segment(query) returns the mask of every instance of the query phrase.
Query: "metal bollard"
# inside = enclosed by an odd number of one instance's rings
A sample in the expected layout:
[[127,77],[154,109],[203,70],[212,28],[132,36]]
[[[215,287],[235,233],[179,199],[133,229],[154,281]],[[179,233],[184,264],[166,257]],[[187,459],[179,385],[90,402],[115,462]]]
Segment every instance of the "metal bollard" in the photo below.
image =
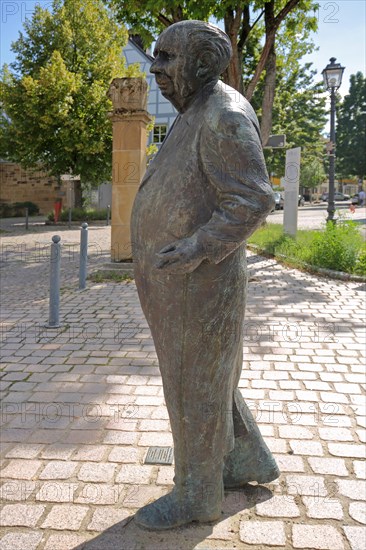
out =
[[109,226],[110,214],[110,205],[107,205],[107,214],[106,225]]
[[50,287],[49,310],[49,319],[47,328],[57,328],[60,326],[59,319],[60,287],[60,277],[61,255],[61,237],[55,234],[52,238],[50,264]]
[[88,225],[85,221],[81,226],[80,241],[80,255],[79,278],[79,289],[81,290],[86,288],[87,266],[88,242]]
[[27,208],[25,208],[25,229],[28,230],[29,226],[29,209]]

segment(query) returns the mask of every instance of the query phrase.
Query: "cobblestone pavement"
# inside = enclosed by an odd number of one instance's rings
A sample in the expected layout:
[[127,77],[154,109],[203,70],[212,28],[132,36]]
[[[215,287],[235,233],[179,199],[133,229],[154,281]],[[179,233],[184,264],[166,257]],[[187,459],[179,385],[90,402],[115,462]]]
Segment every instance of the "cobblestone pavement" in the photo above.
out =
[[[2,234],[1,262],[2,288],[2,369],[1,500],[1,550],[155,550],[295,548],[299,549],[362,550],[366,547],[365,530],[365,376],[364,297],[365,285],[320,278],[278,265],[275,261],[250,254],[251,277],[244,338],[246,357],[239,386],[283,472],[278,481],[264,486],[249,485],[243,490],[226,492],[222,520],[210,525],[193,525],[170,532],[154,533],[137,528],[132,518],[137,508],[167,492],[172,482],[173,467],[143,464],[149,446],[171,446],[172,440],[152,338],[141,311],[134,282],[88,284],[86,291],[77,291],[78,229],[33,228],[29,235],[20,230]],[[53,233],[59,233],[64,244],[62,268],[61,329],[43,329],[48,313],[48,247]],[[91,257],[91,270],[109,259],[110,228],[90,227]]]

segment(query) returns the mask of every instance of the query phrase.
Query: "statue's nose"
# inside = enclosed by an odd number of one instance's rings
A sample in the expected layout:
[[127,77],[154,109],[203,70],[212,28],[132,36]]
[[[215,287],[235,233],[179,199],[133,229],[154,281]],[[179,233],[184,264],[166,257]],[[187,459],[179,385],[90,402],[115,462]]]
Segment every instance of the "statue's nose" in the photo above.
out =
[[158,59],[156,58],[153,62],[150,67],[150,73],[151,73],[155,74],[161,72],[161,65]]

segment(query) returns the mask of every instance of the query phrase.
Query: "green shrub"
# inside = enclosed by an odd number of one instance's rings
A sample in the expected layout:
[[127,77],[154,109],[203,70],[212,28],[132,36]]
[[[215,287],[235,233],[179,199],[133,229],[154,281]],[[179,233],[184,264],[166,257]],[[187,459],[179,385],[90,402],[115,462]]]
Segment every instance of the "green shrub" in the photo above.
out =
[[[77,221],[86,222],[100,220],[106,220],[107,214],[107,209],[93,209],[73,208],[71,211],[71,217],[72,221]],[[69,209],[63,209],[60,214],[59,221],[63,222],[67,222],[69,219]],[[54,211],[48,215],[48,221],[54,221]]]
[[358,275],[366,276],[366,245],[364,245],[359,254],[357,258],[356,263],[354,269],[354,273]]
[[366,249],[357,223],[339,217],[336,224],[328,223],[323,230],[299,230],[295,239],[283,233],[283,227],[278,224],[266,224],[255,232],[248,240],[248,244],[255,244],[262,251],[286,261],[286,263],[297,267],[305,264],[319,268],[323,268],[350,273],[356,273],[360,275],[366,275]]
[[340,219],[335,223],[330,222],[326,224],[325,230],[320,232],[315,236],[310,249],[308,262],[312,265],[337,271],[352,273],[355,267],[359,252],[362,246],[362,238],[357,225],[355,222]]
[[39,207],[34,203],[30,201],[25,201],[23,202],[10,203],[6,204],[0,204],[0,217],[4,218],[7,217],[20,217],[25,216],[25,209],[28,208],[28,214],[31,216],[39,214]]

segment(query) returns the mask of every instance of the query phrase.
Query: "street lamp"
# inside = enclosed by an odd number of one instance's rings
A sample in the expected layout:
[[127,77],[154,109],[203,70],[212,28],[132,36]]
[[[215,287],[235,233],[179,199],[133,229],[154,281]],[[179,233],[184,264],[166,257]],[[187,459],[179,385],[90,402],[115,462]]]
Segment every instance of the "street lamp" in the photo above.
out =
[[335,103],[336,91],[341,85],[344,68],[339,63],[335,63],[336,59],[337,58],[331,57],[330,62],[322,72],[324,83],[326,90],[330,91],[331,107],[330,130],[329,173],[329,182],[328,205],[327,212],[328,210],[328,216],[327,221],[334,222],[334,215],[335,209],[334,196],[335,188],[334,190],[335,176],[335,144],[336,140],[335,131]]

